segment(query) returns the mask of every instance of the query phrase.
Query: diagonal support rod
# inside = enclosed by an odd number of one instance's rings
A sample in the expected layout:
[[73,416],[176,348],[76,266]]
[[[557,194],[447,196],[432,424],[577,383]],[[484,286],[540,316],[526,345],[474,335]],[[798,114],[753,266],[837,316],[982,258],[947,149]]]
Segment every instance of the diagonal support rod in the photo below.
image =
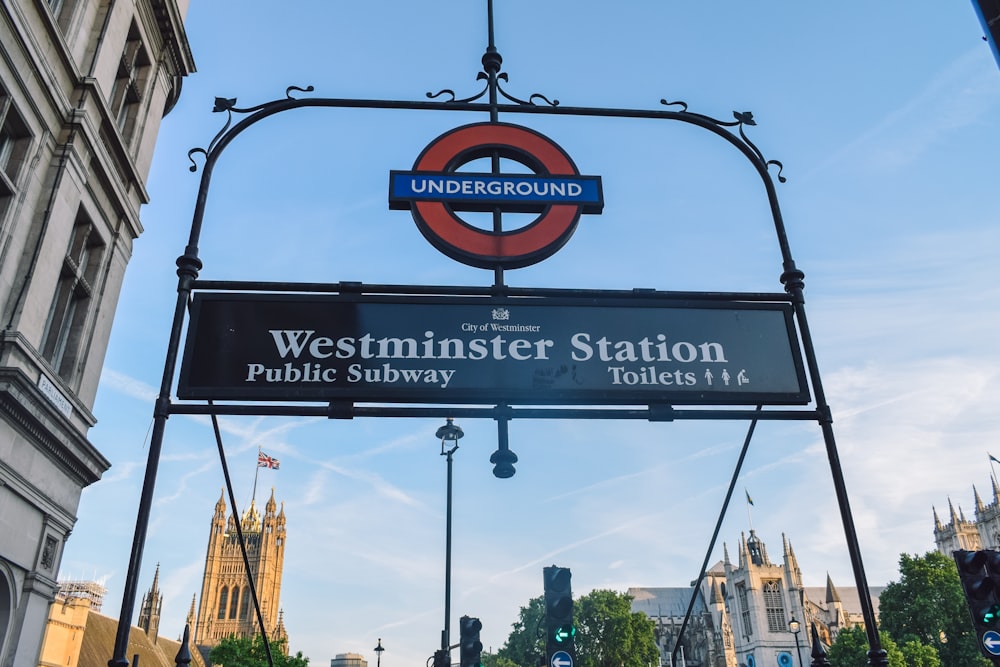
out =
[[[677,665],[677,654],[681,646],[681,641],[693,610],[700,586],[703,580],[724,519],[737,481],[740,475],[751,440],[757,424],[757,420],[755,417],[749,424],[747,433],[735,468],[710,542],[698,577],[695,583],[687,609],[671,655],[671,665]],[[762,406],[758,405],[756,409],[757,413],[761,412]]]
[[224,449],[217,415],[213,413],[211,419],[218,449],[222,468],[231,505],[233,509],[234,522],[254,607],[269,667],[274,667],[270,644],[260,607],[256,586],[251,570],[247,552],[245,539],[243,534]]

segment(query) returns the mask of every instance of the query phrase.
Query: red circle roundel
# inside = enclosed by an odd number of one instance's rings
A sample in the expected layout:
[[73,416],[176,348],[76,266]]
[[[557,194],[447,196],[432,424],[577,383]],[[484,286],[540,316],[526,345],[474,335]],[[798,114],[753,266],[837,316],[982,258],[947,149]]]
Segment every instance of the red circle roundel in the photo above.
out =
[[[420,231],[433,246],[456,261],[480,268],[519,268],[544,260],[560,249],[574,232],[581,213],[599,213],[603,206],[600,178],[580,175],[573,161],[557,144],[539,133],[521,126],[501,123],[480,123],[455,128],[432,141],[419,156],[410,172],[393,171],[390,176],[390,208],[409,208]],[[486,230],[472,226],[456,215],[456,211],[478,211],[540,213],[529,225],[510,231]],[[459,168],[474,160],[491,156],[513,160],[529,168],[533,174],[496,174],[499,159],[493,159],[493,173],[458,172]]]

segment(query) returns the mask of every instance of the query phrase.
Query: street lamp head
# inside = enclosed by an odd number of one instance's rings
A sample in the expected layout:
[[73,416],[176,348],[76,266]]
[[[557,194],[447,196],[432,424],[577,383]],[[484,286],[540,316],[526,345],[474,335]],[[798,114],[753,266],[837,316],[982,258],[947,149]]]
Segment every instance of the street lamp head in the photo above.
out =
[[381,638],[378,638],[378,642],[376,647],[373,650],[379,654],[385,650],[381,643]]
[[489,461],[494,464],[494,468],[493,473],[496,478],[505,479],[512,477],[516,471],[514,465],[518,460],[517,455],[505,447],[501,447],[492,454]]
[[789,631],[797,635],[800,630],[800,624],[793,616],[788,624]]
[[464,436],[464,433],[460,426],[454,424],[453,418],[446,418],[446,424],[438,428],[435,435],[441,442],[442,454],[447,454],[446,443],[450,443],[453,445],[450,451],[454,451],[458,446],[458,440]]

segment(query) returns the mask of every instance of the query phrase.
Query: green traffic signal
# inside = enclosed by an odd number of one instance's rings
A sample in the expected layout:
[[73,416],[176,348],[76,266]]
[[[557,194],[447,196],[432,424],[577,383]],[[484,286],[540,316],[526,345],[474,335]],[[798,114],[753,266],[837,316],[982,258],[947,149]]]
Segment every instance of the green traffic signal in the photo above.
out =
[[[574,638],[576,634],[574,623],[574,606],[572,597],[570,569],[553,565],[543,569],[545,619],[545,658],[544,665],[552,665],[555,653],[570,655],[570,667],[575,660]],[[564,658],[560,657],[558,664],[564,665]]]
[[953,554],[973,625],[979,640],[980,649],[985,657],[995,658],[992,636],[1000,629],[1000,550],[955,550]]
[[554,641],[558,643],[563,643],[570,640],[575,637],[576,631],[575,626],[561,626],[554,631],[553,636]]
[[994,604],[982,610],[980,614],[980,624],[987,626],[996,626],[1000,621],[1000,604]]

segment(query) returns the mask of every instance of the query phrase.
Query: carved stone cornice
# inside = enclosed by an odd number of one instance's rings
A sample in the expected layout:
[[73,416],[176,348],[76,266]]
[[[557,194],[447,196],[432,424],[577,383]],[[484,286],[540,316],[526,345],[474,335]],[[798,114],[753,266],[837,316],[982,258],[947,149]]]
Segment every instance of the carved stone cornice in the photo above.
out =
[[2,368],[0,372],[0,417],[12,425],[34,443],[39,450],[55,463],[82,488],[96,482],[110,466],[110,462],[90,443],[88,439],[57,411],[23,372],[13,368]]

